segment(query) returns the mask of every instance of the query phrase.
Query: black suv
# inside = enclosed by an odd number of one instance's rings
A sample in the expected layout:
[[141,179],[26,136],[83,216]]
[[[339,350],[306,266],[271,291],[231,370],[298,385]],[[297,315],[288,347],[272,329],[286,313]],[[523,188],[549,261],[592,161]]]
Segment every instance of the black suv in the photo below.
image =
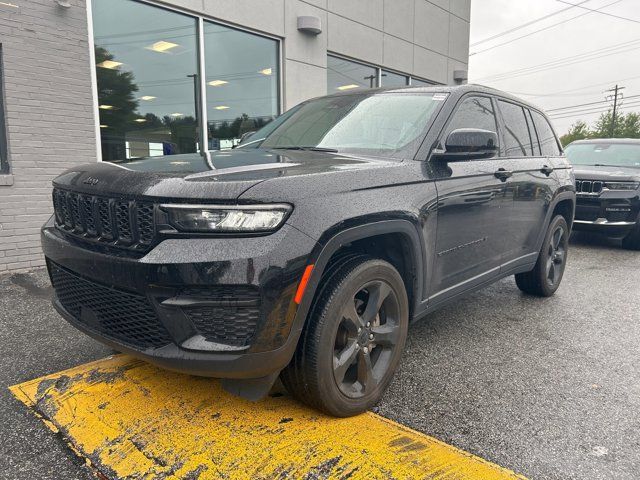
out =
[[471,291],[513,274],[521,291],[540,296],[552,296],[562,280],[575,204],[574,178],[546,116],[536,108],[497,90],[471,86],[410,88],[347,93],[315,99],[300,104],[249,137],[235,150],[139,159],[114,164],[100,163],[73,168],[54,180],[55,215],[42,229],[42,241],[55,294],[54,306],[73,325],[107,345],[172,370],[223,378],[223,387],[251,399],[265,395],[279,374],[285,386],[300,400],[336,416],[349,416],[375,405],[388,385],[401,357],[409,323]]
[[572,142],[566,149],[566,155],[574,167],[576,182],[577,202],[574,226],[576,230],[599,232],[612,237],[622,238],[623,246],[630,249],[640,250],[640,139],[591,139]]

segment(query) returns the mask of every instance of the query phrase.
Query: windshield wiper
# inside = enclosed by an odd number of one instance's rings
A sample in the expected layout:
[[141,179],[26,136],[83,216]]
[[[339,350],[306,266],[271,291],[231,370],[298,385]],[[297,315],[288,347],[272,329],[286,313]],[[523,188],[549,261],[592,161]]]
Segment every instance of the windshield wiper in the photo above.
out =
[[338,150],[333,148],[318,147],[308,146],[280,146],[276,147],[271,147],[271,149],[294,150],[310,151],[323,152],[334,153],[338,153]]
[[623,168],[640,168],[640,166],[636,165],[618,165],[606,164],[597,163],[592,165],[593,166],[604,167]]

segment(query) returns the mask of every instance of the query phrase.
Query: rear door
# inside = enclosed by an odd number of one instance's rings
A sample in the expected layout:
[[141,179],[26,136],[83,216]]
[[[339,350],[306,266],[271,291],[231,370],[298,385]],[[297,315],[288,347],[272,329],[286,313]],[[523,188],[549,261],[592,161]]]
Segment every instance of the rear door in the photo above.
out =
[[500,126],[504,140],[504,152],[505,168],[513,172],[507,184],[507,195],[513,202],[511,221],[505,239],[503,270],[516,269],[520,266],[528,264],[535,260],[538,248],[538,240],[546,227],[545,220],[557,184],[552,161],[543,154],[533,116],[528,108],[500,98],[497,102],[500,115]]
[[[511,206],[511,200],[506,197],[506,178],[499,178],[496,174],[503,166],[503,159],[497,157],[488,159],[442,162],[434,160],[433,170],[437,173],[435,178],[438,192],[436,247],[432,277],[428,279],[430,286],[430,301],[432,305],[490,279],[499,274],[504,246],[504,237],[508,229]],[[494,103],[491,97],[478,94],[470,94],[460,100],[439,137],[438,141],[442,146],[451,131],[462,128],[478,128],[497,132],[497,122]]]

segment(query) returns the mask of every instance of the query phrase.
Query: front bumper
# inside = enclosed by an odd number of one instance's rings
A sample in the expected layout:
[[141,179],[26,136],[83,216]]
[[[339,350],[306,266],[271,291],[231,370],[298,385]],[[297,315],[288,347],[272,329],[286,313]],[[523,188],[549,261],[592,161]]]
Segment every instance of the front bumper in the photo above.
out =
[[574,230],[591,231],[598,231],[611,236],[624,236],[636,226],[640,212],[640,200],[636,191],[623,192],[607,191],[599,195],[577,195],[574,225]]
[[[54,306],[67,321],[100,342],[164,368],[191,374],[223,378],[255,378],[267,376],[285,367],[295,350],[304,319],[293,299],[297,285],[316,243],[310,237],[287,225],[272,235],[246,238],[201,238],[167,239],[140,258],[105,251],[64,235],[50,221],[42,228],[42,243],[55,290]],[[146,343],[144,335],[152,329],[157,339]],[[253,292],[251,298],[233,296],[236,291]],[[245,322],[237,329],[233,328],[233,322]],[[209,325],[209,317],[217,320]]]

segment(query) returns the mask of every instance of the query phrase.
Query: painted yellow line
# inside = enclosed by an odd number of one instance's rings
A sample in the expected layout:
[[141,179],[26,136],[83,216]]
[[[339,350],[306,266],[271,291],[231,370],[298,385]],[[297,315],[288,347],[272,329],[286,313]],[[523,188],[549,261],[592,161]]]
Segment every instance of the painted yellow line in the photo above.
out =
[[13,394],[42,417],[50,428],[62,433],[75,451],[84,458],[106,478],[157,479],[204,479],[213,478],[246,479],[301,478],[314,479],[523,479],[515,473],[372,413],[346,419],[330,418],[299,404],[287,396],[269,397],[257,403],[248,402],[225,393],[215,380],[181,375],[165,371],[123,355],[119,355],[10,387]]

